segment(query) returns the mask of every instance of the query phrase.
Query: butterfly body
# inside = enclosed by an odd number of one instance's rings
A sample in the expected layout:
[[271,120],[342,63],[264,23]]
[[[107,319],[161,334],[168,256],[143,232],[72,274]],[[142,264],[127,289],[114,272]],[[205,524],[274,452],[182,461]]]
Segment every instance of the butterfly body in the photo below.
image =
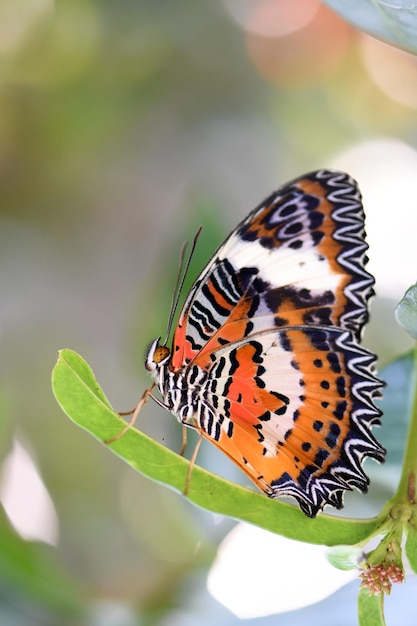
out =
[[367,301],[373,292],[373,278],[365,269],[367,243],[364,239],[363,212],[359,192],[354,181],[346,174],[324,170],[306,175],[286,185],[270,196],[241,222],[215,254],[195,282],[185,302],[176,327],[171,350],[155,341],[148,354],[146,365],[156,380],[165,406],[183,423],[194,428],[226,454],[270,497],[294,496],[306,515],[313,516],[328,503],[341,509],[344,491],[356,488],[365,492],[369,481],[362,468],[362,461],[367,456],[383,461],[384,451],[371,433],[371,427],[379,422],[380,412],[372,402],[383,384],[372,372],[375,356],[359,345],[361,330],[368,317]]

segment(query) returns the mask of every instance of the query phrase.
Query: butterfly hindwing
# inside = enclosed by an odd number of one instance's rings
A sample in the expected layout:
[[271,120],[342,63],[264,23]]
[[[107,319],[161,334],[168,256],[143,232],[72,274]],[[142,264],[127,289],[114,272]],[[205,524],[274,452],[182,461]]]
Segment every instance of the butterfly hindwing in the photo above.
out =
[[365,455],[383,460],[383,451],[371,433],[370,427],[378,423],[380,414],[372,404],[372,396],[382,384],[368,371],[375,358],[357,344],[349,331],[324,327],[295,327],[287,330],[260,333],[250,341],[231,345],[220,351],[209,373],[207,401],[210,405],[216,404],[217,415],[222,415],[222,423],[200,424],[204,435],[224,451],[270,496],[293,495],[307,514],[313,515],[332,498],[337,509],[342,506],[342,491],[353,487],[366,492],[368,481],[361,464]]

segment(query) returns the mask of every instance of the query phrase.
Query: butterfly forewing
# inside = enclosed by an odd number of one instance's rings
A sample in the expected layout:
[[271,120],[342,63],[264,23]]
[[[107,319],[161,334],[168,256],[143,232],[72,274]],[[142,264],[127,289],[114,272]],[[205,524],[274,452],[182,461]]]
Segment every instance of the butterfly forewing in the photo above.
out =
[[358,338],[362,327],[368,318],[367,301],[373,291],[373,278],[364,268],[366,245],[364,240],[363,211],[359,192],[353,180],[345,174],[324,171],[307,175],[287,185],[273,194],[250,214],[230,236],[209,263],[193,287],[182,312],[174,339],[173,366],[179,367],[204,353],[210,354],[222,344],[264,330],[291,325],[332,325],[351,329]]
[[367,244],[364,239],[364,218],[360,195],[356,184],[347,174],[322,170],[306,175],[286,185],[270,196],[239,224],[216,253],[196,281],[184,305],[174,334],[172,354],[159,385],[167,405],[180,420],[198,429],[233,460],[269,496],[289,495],[295,497],[306,514],[313,516],[327,503],[341,508],[343,491],[355,487],[364,491],[369,482],[362,468],[363,457],[370,456],[382,461],[384,452],[371,433],[371,425],[378,423],[380,413],[372,401],[382,384],[371,372],[375,357],[359,345],[360,332],[368,317],[367,301],[373,292],[373,278],[365,269]]

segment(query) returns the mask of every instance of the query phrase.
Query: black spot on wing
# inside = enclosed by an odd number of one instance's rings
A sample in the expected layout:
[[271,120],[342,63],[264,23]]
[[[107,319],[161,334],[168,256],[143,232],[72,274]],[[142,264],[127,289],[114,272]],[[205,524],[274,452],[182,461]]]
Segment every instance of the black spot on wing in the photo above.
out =
[[280,327],[288,326],[289,322],[289,320],[288,319],[281,316],[276,315],[274,318],[274,322],[275,326]]
[[255,352],[252,358],[254,363],[261,364],[263,363],[263,359],[262,354],[263,349],[262,344],[256,341],[251,341],[250,344],[255,350]]
[[287,333],[282,331],[279,335],[280,345],[283,350],[287,352],[292,352],[293,350],[292,345]]
[[346,395],[346,379],[342,376],[341,376],[337,378],[336,383],[336,388],[338,393],[340,397],[345,397]]
[[316,455],[315,454],[314,462],[317,467],[321,467],[328,458],[330,454],[326,449],[320,448]]
[[327,445],[330,449],[334,449],[337,446],[339,437],[341,432],[341,430],[338,424],[333,422],[330,426],[329,431],[326,437],[325,436],[325,441]]
[[327,355],[327,359],[331,368],[331,370],[335,373],[340,373],[341,371],[341,365],[339,360],[339,356],[334,352],[329,352]]
[[335,410],[333,412],[334,417],[339,420],[343,420],[344,418],[347,407],[347,402],[345,401],[340,401],[338,402],[337,402]]
[[233,376],[239,367],[239,362],[236,355],[238,350],[234,349],[230,351],[229,355],[229,359],[230,363],[229,372],[228,372],[230,376]]

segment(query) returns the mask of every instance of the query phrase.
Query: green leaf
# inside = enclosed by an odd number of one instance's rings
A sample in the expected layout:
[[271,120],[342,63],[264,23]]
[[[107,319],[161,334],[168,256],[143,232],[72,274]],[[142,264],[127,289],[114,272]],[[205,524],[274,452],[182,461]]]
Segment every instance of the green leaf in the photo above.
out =
[[414,572],[417,573],[417,529],[413,526],[409,525],[407,532],[407,536],[405,546],[405,552],[411,567]]
[[[234,484],[195,465],[187,497],[191,502],[205,509],[255,524],[263,528],[290,538],[312,543],[330,545],[358,543],[374,533],[379,525],[379,518],[359,520],[336,518],[322,513],[317,519],[309,519],[295,506],[267,498],[262,494]],[[91,369],[80,356],[70,350],[61,350],[52,375],[53,390],[56,398],[65,413],[78,425],[103,442],[119,434],[126,423],[111,408],[96,380]],[[122,437],[108,445],[109,449],[140,473],[183,494],[186,481],[189,462],[132,427]]]
[[359,592],[358,601],[358,608],[359,626],[385,626],[384,611],[384,596],[382,593],[378,595],[370,595],[366,589],[362,588]]
[[[20,603],[22,598],[58,615],[65,616],[78,617],[82,614],[85,601],[81,589],[60,567],[56,550],[42,543],[32,542],[23,540],[10,526],[4,512],[0,509],[0,583],[3,593],[6,588],[9,598],[20,595]],[[56,623],[56,619],[50,622]]]
[[385,42],[390,43],[413,53],[417,53],[417,12],[410,9],[410,0],[395,0],[395,2],[386,2],[386,0],[324,0],[326,4],[346,20],[358,28]]
[[360,562],[364,557],[363,552],[359,547],[347,545],[339,545],[331,548],[327,551],[326,556],[327,560],[335,567],[342,570],[348,570],[357,569]]
[[401,301],[398,305],[395,312],[398,323],[414,338],[417,338],[417,283],[408,289]]

